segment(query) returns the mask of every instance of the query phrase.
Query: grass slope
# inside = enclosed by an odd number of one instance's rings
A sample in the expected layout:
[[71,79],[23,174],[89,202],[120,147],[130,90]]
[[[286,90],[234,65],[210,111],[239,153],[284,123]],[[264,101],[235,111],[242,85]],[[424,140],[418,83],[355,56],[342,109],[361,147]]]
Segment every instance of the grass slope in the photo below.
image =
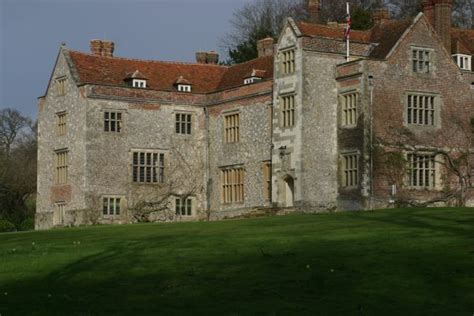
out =
[[472,315],[474,311],[474,209],[407,209],[382,211],[315,215],[297,215],[237,221],[109,226],[54,230],[42,232],[0,234],[0,315],[85,315],[124,314],[128,315],[211,314],[242,315],[254,314],[371,315]]

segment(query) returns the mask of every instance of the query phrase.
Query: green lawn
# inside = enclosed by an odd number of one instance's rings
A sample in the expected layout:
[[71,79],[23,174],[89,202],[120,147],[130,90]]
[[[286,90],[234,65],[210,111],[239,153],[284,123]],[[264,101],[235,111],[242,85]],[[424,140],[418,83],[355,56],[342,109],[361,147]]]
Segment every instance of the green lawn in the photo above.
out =
[[215,222],[103,226],[35,232],[0,234],[0,315],[163,315],[175,314],[264,315],[474,315],[474,209],[404,209],[370,212],[359,212],[316,215],[298,215],[234,221]]

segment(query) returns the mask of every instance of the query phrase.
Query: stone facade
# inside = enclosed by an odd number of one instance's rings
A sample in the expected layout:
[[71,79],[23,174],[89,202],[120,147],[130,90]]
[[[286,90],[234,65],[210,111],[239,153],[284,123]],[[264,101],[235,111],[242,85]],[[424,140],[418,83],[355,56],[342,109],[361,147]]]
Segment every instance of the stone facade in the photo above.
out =
[[[38,198],[36,228],[103,223],[127,223],[145,219],[153,221],[214,220],[254,214],[368,209],[391,206],[398,199],[422,202],[439,197],[456,179],[440,164],[436,167],[433,187],[410,187],[406,174],[396,177],[390,172],[384,157],[395,152],[405,159],[412,148],[425,152],[471,148],[470,127],[474,102],[474,72],[458,69],[451,56],[451,38],[444,19],[445,7],[436,8],[437,0],[426,6],[427,18],[422,13],[410,22],[389,20],[387,12],[378,12],[375,27],[369,31],[354,31],[351,55],[347,61],[340,25],[328,26],[319,24],[319,1],[311,1],[314,23],[296,23],[289,18],[272,50],[268,37],[259,43],[259,59],[229,67],[216,65],[216,52],[198,52],[196,64],[171,63],[137,60],[114,57],[114,43],[94,39],[91,54],[78,53],[61,47],[46,94],[39,103]],[[433,96],[433,124],[408,124],[407,96],[412,93]],[[413,51],[420,48],[429,52],[429,71],[420,74],[413,71]],[[67,151],[67,181],[59,183],[55,176],[58,172],[57,153]],[[453,29],[453,44],[466,50],[471,33]],[[354,96],[356,118],[347,125],[344,106],[347,95]],[[107,130],[106,113],[120,113],[120,132]],[[176,124],[181,114],[191,124],[184,134]],[[58,133],[58,116],[66,113],[66,133]],[[226,132],[237,129],[238,137],[228,141]],[[133,79],[145,80],[146,87],[133,87]],[[241,170],[226,178],[226,170]],[[190,91],[180,91],[182,83],[189,86]],[[146,167],[148,157],[158,159]],[[162,181],[150,181],[159,175],[163,174]],[[229,128],[228,116],[236,117]],[[180,208],[181,202],[190,200],[190,204]],[[349,172],[347,159],[352,158]],[[113,203],[116,214],[110,214]]]

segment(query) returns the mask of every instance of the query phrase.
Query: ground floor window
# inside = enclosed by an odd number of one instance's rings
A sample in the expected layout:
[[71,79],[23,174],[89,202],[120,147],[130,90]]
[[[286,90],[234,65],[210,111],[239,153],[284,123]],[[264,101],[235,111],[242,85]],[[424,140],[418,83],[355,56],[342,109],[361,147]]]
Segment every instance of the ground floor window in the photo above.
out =
[[192,198],[176,198],[175,201],[175,209],[176,215],[181,216],[191,216],[192,214]]
[[64,202],[58,202],[54,204],[53,223],[54,226],[58,225],[62,225],[64,222],[65,211],[66,203]]
[[427,154],[408,154],[407,157],[408,164],[408,168],[409,186],[417,188],[434,188],[436,184],[436,174],[435,159],[435,155]]
[[347,187],[354,187],[358,186],[359,182],[358,158],[358,154],[347,154],[343,155],[342,168],[342,186]]
[[103,197],[103,215],[106,216],[115,216],[120,215],[121,209],[120,202],[121,204],[121,198],[113,197]]
[[221,170],[222,198],[222,203],[240,203],[244,201],[244,169],[241,167],[237,167],[235,168],[227,168]]

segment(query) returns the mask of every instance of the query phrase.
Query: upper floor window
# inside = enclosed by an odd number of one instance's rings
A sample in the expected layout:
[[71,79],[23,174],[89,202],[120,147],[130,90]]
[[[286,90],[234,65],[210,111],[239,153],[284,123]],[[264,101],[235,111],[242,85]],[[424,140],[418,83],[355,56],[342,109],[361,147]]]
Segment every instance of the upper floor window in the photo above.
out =
[[290,49],[292,50],[286,50],[281,52],[282,64],[282,70],[283,74],[290,74],[295,72],[295,49]]
[[65,112],[59,112],[61,113],[57,113],[57,134],[60,135],[65,135],[67,131],[67,113]]
[[456,54],[452,56],[455,62],[459,67],[461,69],[470,71],[472,68],[472,63],[471,65],[472,57],[469,55],[460,54]]
[[55,152],[55,183],[58,184],[63,184],[67,183],[68,179],[68,151],[69,150],[65,149],[64,150],[60,150]]
[[282,115],[282,126],[285,127],[291,127],[295,125],[295,95],[287,95],[281,97],[282,109],[281,107]]
[[121,132],[122,124],[122,113],[120,112],[111,111],[107,111],[105,112],[104,113],[104,131],[107,132],[112,132],[119,133]]
[[121,209],[121,205],[120,207],[121,202],[121,198],[115,197],[103,197],[103,215],[106,216],[116,216],[120,215]]
[[192,90],[191,85],[179,84],[177,86],[177,90],[180,92],[191,92]]
[[192,198],[176,198],[175,201],[175,211],[176,215],[181,216],[192,216]]
[[228,143],[235,143],[240,141],[240,115],[239,113],[235,113],[233,114],[225,115],[224,120],[225,142]]
[[407,97],[407,123],[411,125],[422,125],[431,126],[435,125],[435,109],[436,111],[435,102],[435,96],[430,95],[408,94]]
[[436,185],[436,177],[435,156],[430,154],[408,154],[407,157],[408,164],[408,168],[409,186],[419,188],[434,188]]
[[164,183],[165,160],[165,156],[163,153],[151,152],[144,152],[139,151],[133,152],[132,171],[132,176],[133,182],[140,183]]
[[132,86],[138,88],[145,88],[147,87],[146,80],[140,79],[133,79],[132,82]]
[[190,114],[177,113],[176,116],[176,133],[179,134],[191,135],[192,125],[192,115]]
[[240,203],[244,201],[244,169],[241,167],[235,167],[233,168],[227,168],[221,170],[222,198],[222,203]]
[[343,155],[342,160],[343,158],[342,165],[342,186],[347,187],[354,187],[358,185],[359,181],[358,155],[359,154],[345,154],[347,155]]
[[262,80],[261,78],[257,77],[252,77],[244,79],[244,84],[246,85],[258,82]]
[[357,123],[357,111],[358,97],[357,93],[352,93],[348,94],[342,95],[340,99],[342,104],[342,122],[342,126],[355,126]]
[[431,71],[430,60],[430,50],[414,48],[412,50],[412,69],[414,73],[428,73]]
[[63,96],[66,94],[67,90],[67,77],[61,77],[56,79],[57,94],[61,96]]

